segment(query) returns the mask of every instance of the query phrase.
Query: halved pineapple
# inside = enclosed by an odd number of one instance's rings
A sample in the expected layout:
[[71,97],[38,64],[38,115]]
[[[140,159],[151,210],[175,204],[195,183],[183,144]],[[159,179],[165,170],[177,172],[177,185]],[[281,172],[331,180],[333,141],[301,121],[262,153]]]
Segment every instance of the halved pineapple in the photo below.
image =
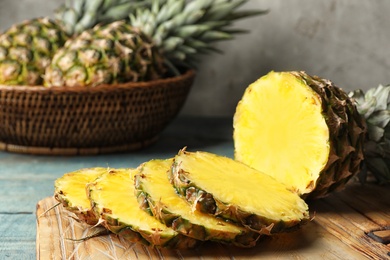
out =
[[197,241],[181,234],[168,227],[140,208],[135,194],[134,181],[134,176],[138,171],[135,169],[110,169],[107,173],[100,176],[92,183],[88,185],[88,195],[96,215],[99,216],[101,222],[108,230],[125,238],[132,242],[137,242],[152,246],[176,248],[177,249],[191,248],[197,245]]
[[244,228],[198,211],[194,211],[189,203],[176,193],[168,178],[168,172],[173,162],[172,158],[167,160],[152,160],[147,162],[140,166],[140,173],[135,176],[135,185],[139,202],[147,208],[158,219],[175,230],[185,235],[200,240],[209,240],[231,244],[242,247],[251,247],[255,245],[259,235]]
[[308,206],[296,193],[288,190],[286,186],[269,176],[233,159],[205,152],[189,152],[182,150],[175,156],[170,178],[178,193],[184,196],[200,211],[209,213],[241,224],[261,234],[269,234],[287,230],[307,221],[309,217]]
[[293,71],[294,72],[271,72],[250,85],[246,90],[236,109],[234,117],[234,142],[236,159],[275,178],[305,198],[313,198],[322,197],[334,190],[342,188],[349,179],[359,171],[361,162],[363,158],[363,144],[365,132],[365,126],[364,121],[357,111],[355,106],[346,93],[327,80],[316,77],[312,77],[305,73]]
[[55,199],[62,203],[63,206],[68,210],[76,214],[79,219],[91,225],[95,225],[98,221],[98,219],[92,210],[91,205],[86,193],[86,185],[92,182],[99,176],[109,170],[106,168],[96,167],[94,168],[90,168],[82,169],[64,174],[63,176],[55,180],[54,186],[55,190],[54,195]]

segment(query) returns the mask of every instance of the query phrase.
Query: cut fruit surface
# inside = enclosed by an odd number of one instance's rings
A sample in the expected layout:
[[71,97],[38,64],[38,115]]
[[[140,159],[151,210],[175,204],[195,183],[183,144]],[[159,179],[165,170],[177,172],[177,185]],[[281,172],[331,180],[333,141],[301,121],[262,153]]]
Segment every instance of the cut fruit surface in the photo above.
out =
[[139,174],[134,178],[139,200],[142,202],[146,201],[150,210],[154,216],[175,230],[188,236],[201,240],[209,240],[227,243],[242,247],[250,247],[255,245],[259,235],[246,229],[204,213],[194,210],[186,200],[177,194],[174,188],[171,184],[168,177],[168,173],[172,165],[173,159],[167,160],[152,160],[143,164]]
[[245,226],[262,233],[269,233],[270,228],[272,232],[279,232],[293,227],[309,219],[308,205],[296,194],[288,190],[285,185],[277,181],[273,178],[246,165],[232,159],[205,152],[194,152],[180,151],[175,158],[171,173],[171,178],[178,192],[187,198],[190,202],[194,204],[198,210],[240,223]]
[[86,185],[92,182],[99,176],[104,173],[108,171],[108,168],[96,167],[94,168],[90,168],[82,169],[64,174],[64,175],[56,180],[54,186],[55,189],[54,196],[66,209],[76,214],[79,219],[87,223],[92,225],[96,224],[98,220],[92,211],[90,202],[87,196],[86,189]]
[[96,215],[100,216],[102,224],[109,230],[133,242],[140,242],[149,245],[161,247],[181,248],[181,249],[194,247],[198,241],[180,234],[159,221],[140,208],[135,194],[134,181],[134,176],[138,171],[135,169],[112,169],[105,174],[102,175],[94,182],[88,186],[89,197],[92,203]]
[[330,81],[310,76],[303,72],[271,72],[249,86],[237,106],[234,118],[234,135],[235,159],[263,172],[270,175],[286,185],[292,190],[305,197],[321,197],[327,195],[330,191],[340,188],[355,174],[359,171],[360,163],[363,157],[362,150],[365,128],[363,121],[349,97],[340,89],[333,85]]

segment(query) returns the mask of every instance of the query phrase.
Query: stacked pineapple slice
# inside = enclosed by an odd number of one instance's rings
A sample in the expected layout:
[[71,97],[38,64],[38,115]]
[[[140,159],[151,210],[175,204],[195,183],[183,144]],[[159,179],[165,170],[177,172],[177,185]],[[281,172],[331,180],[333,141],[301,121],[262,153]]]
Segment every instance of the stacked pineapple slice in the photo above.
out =
[[121,236],[130,241],[150,245],[164,247],[177,248],[177,249],[194,247],[197,243],[197,241],[189,237],[184,236],[176,231],[160,222],[139,207],[137,199],[135,195],[134,178],[138,171],[134,169],[109,169],[86,187],[87,189],[83,196],[87,196],[91,202],[91,209],[102,224],[110,231]]
[[[55,181],[55,197],[68,210],[76,214],[80,220],[90,224],[101,224],[110,231],[130,241],[152,246],[181,249],[194,247],[205,241],[212,241],[242,247],[254,247],[260,236],[291,230],[309,220],[308,207],[303,199],[272,178],[232,159],[204,152],[189,153],[183,150],[173,159],[147,161],[135,169],[112,169],[98,168],[84,169],[66,174]],[[194,193],[193,187],[202,187]],[[253,180],[249,182],[245,181],[248,177]]]
[[203,241],[209,240],[214,241],[228,243],[243,247],[250,247],[254,245],[259,236],[256,233],[244,228],[214,217],[193,209],[191,205],[177,194],[174,187],[170,183],[168,176],[172,166],[173,160],[169,159],[167,160],[152,160],[141,165],[140,174],[136,175],[136,179],[135,184],[137,192],[137,196],[143,208],[151,212],[154,217],[175,230],[187,236]]

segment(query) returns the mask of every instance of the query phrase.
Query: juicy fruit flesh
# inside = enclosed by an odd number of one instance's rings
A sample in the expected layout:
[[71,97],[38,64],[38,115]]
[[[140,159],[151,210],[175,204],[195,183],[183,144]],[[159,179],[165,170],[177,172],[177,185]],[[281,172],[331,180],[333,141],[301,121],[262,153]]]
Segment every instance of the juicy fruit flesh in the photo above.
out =
[[93,182],[96,178],[105,172],[107,172],[107,168],[95,167],[97,168],[83,169],[68,173],[63,176],[55,181],[55,192],[62,196],[64,196],[69,204],[68,207],[76,207],[80,209],[90,209],[91,205],[86,192],[86,184]]
[[134,169],[129,170],[121,169],[116,169],[112,172],[101,176],[91,187],[90,197],[93,202],[100,212],[102,212],[110,216],[110,217],[130,226],[136,231],[141,232],[156,232],[161,236],[175,236],[176,232],[158,221],[140,208],[136,197],[133,182],[135,173],[138,171]]
[[298,195],[288,190],[285,185],[281,184],[273,178],[243,164],[226,157],[219,156],[204,152],[196,152],[194,156],[186,156],[184,152],[175,157],[175,161],[179,166],[182,174],[199,188],[210,193],[217,199],[226,204],[238,205],[241,210],[278,222],[283,221],[287,222],[306,219],[308,214],[308,206]]
[[177,215],[193,224],[199,225],[205,227],[208,231],[212,230],[214,233],[210,239],[218,239],[233,240],[238,235],[246,231],[244,229],[198,211],[194,211],[189,203],[182,198],[178,196],[174,188],[170,183],[168,176],[168,172],[172,164],[172,160],[152,160],[152,161],[145,163],[142,169],[140,176],[144,176],[140,180],[143,191],[147,192],[150,197],[155,201],[157,201],[166,209],[170,212]]
[[318,95],[302,81],[288,73],[275,73],[271,72],[248,87],[237,108],[234,121],[235,159],[272,176],[301,194],[307,193],[314,189],[315,183],[327,162],[330,150],[329,139],[329,130],[324,118],[321,113],[322,105]]

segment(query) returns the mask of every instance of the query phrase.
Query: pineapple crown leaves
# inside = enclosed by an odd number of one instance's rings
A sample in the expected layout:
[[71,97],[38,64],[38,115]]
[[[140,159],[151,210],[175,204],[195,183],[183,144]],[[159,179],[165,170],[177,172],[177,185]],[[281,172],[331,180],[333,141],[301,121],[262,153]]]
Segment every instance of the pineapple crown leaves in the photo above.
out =
[[360,181],[364,183],[368,176],[368,172],[372,172],[374,176],[379,183],[390,183],[390,100],[390,85],[385,86],[379,85],[378,87],[369,89],[365,94],[362,90],[356,90],[349,93],[349,96],[354,99],[359,113],[365,118],[367,125],[367,135],[364,150],[364,162],[361,173],[359,175]]
[[365,94],[362,90],[357,90],[349,93],[349,96],[356,101],[357,108],[359,113],[364,116],[367,123],[368,131],[368,138],[373,141],[378,142],[385,136],[385,127],[389,124],[390,120],[390,85],[386,86],[380,85],[378,87],[369,89]]
[[65,31],[69,35],[79,34],[85,30],[91,28],[100,23],[107,23],[128,18],[129,14],[142,7],[150,6],[151,0],[66,0],[68,1],[56,10],[56,19],[62,23]]
[[153,0],[150,8],[142,8],[129,15],[131,25],[138,28],[153,39],[153,43],[162,51],[166,58],[167,65],[177,74],[176,66],[196,67],[198,53],[220,52],[219,50],[210,45],[211,42],[233,39],[233,34],[246,32],[242,30],[233,30],[229,28],[234,20],[267,13],[269,11],[259,10],[236,10],[241,6],[249,0],[246,0],[177,0]]

